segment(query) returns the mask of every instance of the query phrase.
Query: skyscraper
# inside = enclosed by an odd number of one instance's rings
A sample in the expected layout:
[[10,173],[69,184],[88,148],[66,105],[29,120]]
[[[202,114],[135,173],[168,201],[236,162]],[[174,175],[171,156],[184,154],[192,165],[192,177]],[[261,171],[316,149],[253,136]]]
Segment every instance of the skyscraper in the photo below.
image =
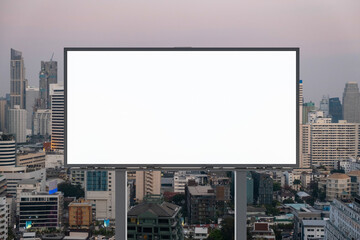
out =
[[57,82],[57,63],[58,62],[50,60],[51,61],[42,61],[41,64],[41,69],[39,75],[39,81],[40,97],[39,95],[40,101],[40,106],[38,106],[42,109],[49,109],[51,105],[50,96],[50,84],[56,84]]
[[11,49],[10,73],[10,108],[14,108],[15,105],[19,105],[21,109],[25,109],[26,95],[26,89],[25,70],[23,57],[21,52],[13,49]]
[[332,123],[338,123],[339,120],[342,120],[343,115],[342,114],[342,106],[339,98],[337,97],[335,98],[330,98],[329,101],[329,114],[332,118]]
[[63,86],[59,84],[52,84],[50,85],[51,107],[51,125],[52,129],[51,138],[51,149],[54,150],[58,150],[63,151],[64,149],[64,86]]
[[300,124],[303,124],[303,101],[304,103],[303,94],[303,82],[301,79],[299,82],[299,120]]
[[33,126],[33,117],[36,100],[39,96],[39,89],[34,87],[29,87],[29,85],[26,89],[26,103],[27,119],[26,128],[30,130],[32,130]]
[[14,108],[8,110],[8,131],[9,133],[14,135],[15,137],[16,143],[22,143],[26,142],[26,125],[27,113],[25,109],[20,109],[20,105],[15,105]]
[[7,101],[5,98],[0,98],[0,132],[7,132],[6,127],[7,129],[6,124],[7,108],[8,108]]
[[302,120],[302,124],[306,124],[308,121],[308,113],[315,110],[315,105],[314,103],[310,101],[310,102],[303,103]]
[[0,167],[5,166],[15,166],[16,160],[16,147],[14,139],[12,135],[0,135]]
[[343,116],[344,120],[347,120],[347,122],[352,123],[360,123],[360,95],[359,91],[358,84],[354,82],[348,82],[345,87],[343,95]]
[[324,112],[324,117],[328,117],[329,113],[329,97],[324,95],[321,101],[320,102],[320,108],[319,110]]

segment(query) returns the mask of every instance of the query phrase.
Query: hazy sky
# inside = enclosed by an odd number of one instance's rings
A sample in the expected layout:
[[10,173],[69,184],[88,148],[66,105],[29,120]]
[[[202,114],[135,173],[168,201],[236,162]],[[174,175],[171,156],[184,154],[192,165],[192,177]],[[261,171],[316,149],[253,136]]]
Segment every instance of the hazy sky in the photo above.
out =
[[9,75],[10,48],[14,48],[23,52],[26,70],[26,76],[31,86],[38,86],[38,76],[41,60],[49,60],[54,51],[59,67],[59,80],[63,80],[63,48],[76,46],[119,47],[135,46],[140,47],[162,46],[227,47],[300,47],[301,57],[300,73],[304,83],[305,101],[312,100],[318,103],[323,94],[341,97],[346,81],[355,81],[360,83],[360,0],[318,0],[314,1],[294,0],[137,0],[104,0],[100,1],[90,0],[63,0],[59,1],[37,0],[26,1],[20,0],[1,0],[0,5],[0,97],[9,91],[10,73]]

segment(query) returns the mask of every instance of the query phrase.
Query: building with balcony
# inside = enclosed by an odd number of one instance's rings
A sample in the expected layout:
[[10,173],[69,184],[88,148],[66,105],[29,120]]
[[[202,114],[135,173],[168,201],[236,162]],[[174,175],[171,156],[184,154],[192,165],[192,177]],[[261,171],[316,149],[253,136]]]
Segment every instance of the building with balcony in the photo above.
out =
[[70,229],[89,229],[92,224],[92,204],[89,202],[82,199],[78,200],[80,201],[70,203],[68,207],[69,207],[69,225]]
[[170,240],[184,240],[180,211],[181,207],[164,201],[162,195],[146,195],[140,204],[136,205],[129,210],[127,216],[127,228],[128,240],[148,239],[159,240],[165,239]]
[[332,201],[337,198],[344,199],[348,199],[350,198],[351,190],[351,179],[348,175],[340,173],[334,173],[327,178],[326,189],[326,198],[328,201]]

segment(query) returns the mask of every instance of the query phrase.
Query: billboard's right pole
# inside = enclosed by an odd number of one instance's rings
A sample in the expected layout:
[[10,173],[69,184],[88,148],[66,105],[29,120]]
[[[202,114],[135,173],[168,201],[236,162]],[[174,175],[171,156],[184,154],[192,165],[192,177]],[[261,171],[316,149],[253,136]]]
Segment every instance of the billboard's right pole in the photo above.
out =
[[235,173],[235,239],[238,240],[246,240],[247,234],[247,223],[246,225],[247,219],[247,214],[246,216],[247,210],[247,188],[246,190],[247,182],[246,176],[247,172],[244,170],[236,170]]

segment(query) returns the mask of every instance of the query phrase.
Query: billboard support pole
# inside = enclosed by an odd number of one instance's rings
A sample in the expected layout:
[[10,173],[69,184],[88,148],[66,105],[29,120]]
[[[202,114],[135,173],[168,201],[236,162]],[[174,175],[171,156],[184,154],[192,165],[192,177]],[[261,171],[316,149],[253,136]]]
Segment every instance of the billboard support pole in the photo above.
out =
[[115,177],[116,181],[115,186],[115,199],[116,203],[115,212],[115,239],[118,240],[123,239],[127,239],[127,184],[127,173],[125,169],[116,169],[115,172]]
[[247,214],[246,216],[247,208],[247,181],[246,177],[247,173],[246,170],[241,170],[237,169],[236,171],[235,169],[235,239],[238,240],[246,240],[247,236]]

